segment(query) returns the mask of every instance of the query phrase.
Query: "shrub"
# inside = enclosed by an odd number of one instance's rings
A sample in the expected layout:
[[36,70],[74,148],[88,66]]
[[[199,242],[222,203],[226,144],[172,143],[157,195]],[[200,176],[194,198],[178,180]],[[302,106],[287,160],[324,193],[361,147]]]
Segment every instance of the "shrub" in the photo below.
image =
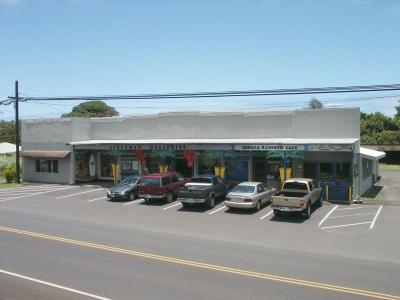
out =
[[12,183],[10,182],[15,181],[16,177],[16,168],[13,166],[8,166],[3,169],[4,176],[5,178],[7,183]]

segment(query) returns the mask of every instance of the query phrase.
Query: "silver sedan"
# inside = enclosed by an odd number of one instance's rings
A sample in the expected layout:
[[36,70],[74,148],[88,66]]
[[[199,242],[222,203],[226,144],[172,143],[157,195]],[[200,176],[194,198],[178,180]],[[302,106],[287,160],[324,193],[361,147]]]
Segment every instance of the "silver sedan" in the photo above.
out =
[[261,209],[262,205],[271,201],[271,197],[277,193],[277,189],[269,187],[265,184],[260,182],[244,182],[235,186],[226,196],[224,203],[228,208],[235,208],[256,209],[257,211]]

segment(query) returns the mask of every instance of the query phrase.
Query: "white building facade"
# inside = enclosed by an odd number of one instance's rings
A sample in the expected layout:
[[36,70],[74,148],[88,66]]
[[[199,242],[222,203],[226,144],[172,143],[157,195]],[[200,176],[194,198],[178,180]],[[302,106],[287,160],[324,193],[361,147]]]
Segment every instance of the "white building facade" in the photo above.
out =
[[[93,180],[111,180],[115,177],[172,170],[182,173],[186,177],[207,173],[216,173],[233,183],[250,180],[261,181],[278,188],[284,179],[290,177],[304,177],[313,178],[322,186],[328,186],[328,192],[326,196],[329,200],[350,201],[362,195],[373,183],[377,176],[377,168],[365,177],[362,170],[369,167],[363,161],[366,157],[360,149],[360,112],[358,108],[334,108],[334,109],[246,112],[180,112],[141,116],[104,118],[70,118],[22,121],[22,155],[24,159],[23,180],[30,181],[64,183]],[[369,153],[367,158],[375,162],[382,156],[375,153]]]

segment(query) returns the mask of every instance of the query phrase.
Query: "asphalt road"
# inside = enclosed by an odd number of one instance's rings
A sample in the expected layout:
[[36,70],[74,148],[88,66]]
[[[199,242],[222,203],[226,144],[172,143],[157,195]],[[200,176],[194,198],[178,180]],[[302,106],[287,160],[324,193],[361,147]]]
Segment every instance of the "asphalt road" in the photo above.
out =
[[[261,220],[269,211],[269,206],[257,213],[229,212],[223,209],[213,214],[201,209],[185,211],[178,205],[174,207],[161,203],[150,205],[103,202],[101,198],[104,191],[93,187],[65,189],[60,189],[26,197],[22,191],[0,195],[0,299],[400,299],[400,249],[398,217],[400,208],[396,206],[381,207],[377,205],[343,206],[327,205],[314,211],[311,219],[304,222],[297,218],[287,217],[277,220],[271,214]],[[375,216],[374,228],[369,229]],[[30,277],[21,278],[15,274]],[[366,224],[346,226],[360,223]]]

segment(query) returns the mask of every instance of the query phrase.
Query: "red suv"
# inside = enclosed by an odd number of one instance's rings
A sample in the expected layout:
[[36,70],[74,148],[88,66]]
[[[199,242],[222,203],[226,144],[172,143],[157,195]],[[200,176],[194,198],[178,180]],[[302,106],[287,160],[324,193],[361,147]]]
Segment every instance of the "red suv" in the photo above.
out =
[[143,176],[143,179],[139,188],[139,197],[144,198],[146,202],[150,201],[152,199],[164,199],[168,202],[172,202],[176,198],[178,189],[184,186],[186,181],[184,177],[178,173],[174,172],[167,172],[163,173],[154,173]]

